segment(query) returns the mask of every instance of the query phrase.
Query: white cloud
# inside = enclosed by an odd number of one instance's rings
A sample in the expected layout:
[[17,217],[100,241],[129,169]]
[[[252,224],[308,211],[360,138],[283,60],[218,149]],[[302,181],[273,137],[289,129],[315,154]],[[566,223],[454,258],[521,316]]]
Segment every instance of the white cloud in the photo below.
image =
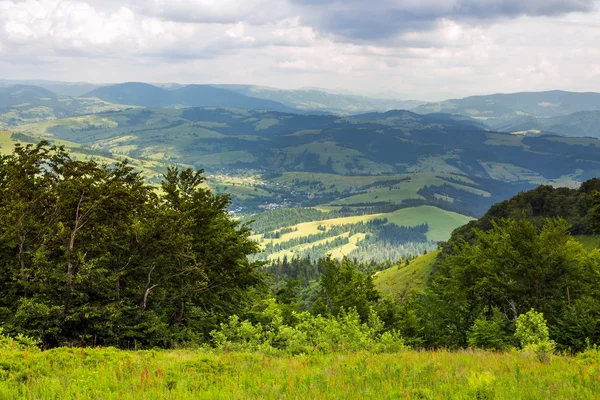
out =
[[[343,33],[348,21],[363,21],[372,15],[369,6],[376,7],[372,1],[350,0],[343,3],[355,12],[350,19],[341,16],[334,25],[323,25],[323,16],[342,3],[329,2],[330,6],[319,9],[315,0],[299,5],[286,0],[177,0],[127,1],[105,0],[0,0],[0,78],[28,78],[100,81],[110,82],[132,80],[210,83],[248,83],[284,87],[320,86],[370,92],[396,90],[404,97],[431,98],[453,97],[476,93],[550,89],[600,91],[600,24],[600,11],[561,15],[570,9],[588,9],[591,2],[574,0],[567,10],[554,0],[545,3],[510,0],[495,0],[491,2],[450,0],[382,0],[381,11],[394,4],[422,16],[396,29],[385,18],[381,23],[381,35],[360,35],[376,25],[360,25],[355,37]],[[491,10],[481,10],[485,2]],[[316,10],[312,18],[306,10]],[[502,15],[504,19],[496,20],[493,15]],[[472,7],[464,12],[465,3]]]

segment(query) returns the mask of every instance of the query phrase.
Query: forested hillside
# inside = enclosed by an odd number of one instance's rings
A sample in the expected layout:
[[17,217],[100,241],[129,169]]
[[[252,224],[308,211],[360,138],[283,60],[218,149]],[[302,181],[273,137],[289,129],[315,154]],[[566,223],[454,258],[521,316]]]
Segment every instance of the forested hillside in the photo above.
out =
[[[284,257],[266,265],[248,258],[260,251],[247,225],[233,220],[228,212],[229,196],[211,193],[203,184],[202,170],[168,168],[159,190],[145,184],[141,175],[125,163],[105,167],[93,161],[73,161],[63,149],[42,144],[15,147],[15,153],[0,158],[1,264],[0,326],[10,335],[24,334],[40,340],[46,348],[61,345],[169,346],[204,343],[223,348],[270,349],[292,353],[323,352],[328,348],[399,349],[406,346],[455,348],[472,347],[503,349],[531,344],[521,331],[528,324],[547,324],[548,332],[532,343],[541,357],[550,356],[555,349],[582,350],[600,341],[600,250],[587,249],[570,234],[576,233],[578,238],[592,237],[600,225],[600,185],[597,178],[586,182],[578,189],[559,189],[543,186],[496,205],[482,218],[458,229],[440,251],[419,259],[407,254],[395,262],[360,262],[346,258],[340,261],[330,257]],[[382,218],[373,218],[365,222],[317,224],[317,240],[335,239],[347,230],[352,234],[381,235],[391,248],[403,246],[403,241],[389,241],[389,236],[417,242],[430,231],[426,224],[403,229]],[[291,223],[320,217],[290,212]],[[285,248],[290,239],[266,246],[267,253]],[[276,240],[297,231],[293,228],[277,230],[271,239]],[[264,234],[273,232],[268,219],[256,228]],[[339,342],[338,335],[365,339]]]

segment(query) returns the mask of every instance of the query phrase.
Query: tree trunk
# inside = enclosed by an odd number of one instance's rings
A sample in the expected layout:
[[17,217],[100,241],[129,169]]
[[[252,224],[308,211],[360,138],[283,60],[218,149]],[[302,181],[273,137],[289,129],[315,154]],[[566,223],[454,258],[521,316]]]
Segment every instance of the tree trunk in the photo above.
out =
[[71,232],[69,244],[67,252],[67,284],[65,300],[65,304],[63,312],[65,315],[68,312],[70,304],[72,288],[72,283],[73,277],[75,270],[75,266],[73,260],[73,254],[76,236],[78,231],[85,223],[82,224],[80,215],[81,207],[85,194],[85,190],[83,190],[76,209],[75,221],[73,230]]
[[21,215],[18,220],[17,225],[18,234],[19,238],[19,257],[20,273],[23,286],[24,293],[24,297],[28,297],[28,289],[26,269],[25,254],[25,237],[22,232],[23,226],[22,220],[23,216]]
[[174,325],[181,325],[182,322],[184,317],[184,304],[185,304],[183,300],[181,300],[179,306],[178,310],[175,312],[173,320]]
[[150,293],[152,289],[159,285],[156,285],[150,286],[151,282],[151,275],[153,271],[155,268],[154,264],[150,269],[149,269],[143,297],[142,301],[140,304],[140,312],[144,312],[146,310],[147,306],[147,300]]

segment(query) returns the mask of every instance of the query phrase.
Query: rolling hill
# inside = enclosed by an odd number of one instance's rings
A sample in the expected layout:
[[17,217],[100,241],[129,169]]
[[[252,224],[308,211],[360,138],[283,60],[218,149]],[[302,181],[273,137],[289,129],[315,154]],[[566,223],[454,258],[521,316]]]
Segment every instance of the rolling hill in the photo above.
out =
[[375,286],[381,293],[391,295],[400,295],[405,296],[411,291],[423,288],[431,272],[436,259],[440,252],[438,251],[432,251],[413,260],[406,264],[401,264],[379,272],[375,274],[374,279]]
[[124,104],[145,107],[203,107],[207,106],[256,110],[286,111],[290,113],[293,109],[274,101],[250,97],[245,95],[208,85],[188,85],[170,90],[149,84],[134,82],[100,87],[88,93],[82,97],[97,98],[112,103]]
[[59,96],[47,89],[39,86],[18,84],[9,86],[0,86],[0,129],[9,129],[16,126],[50,120],[110,110],[122,110],[129,107],[102,101],[98,99],[80,98],[76,99],[71,97]]
[[600,122],[599,118],[600,104],[600,93],[580,93],[560,91],[548,91],[544,92],[531,92],[477,96],[426,104],[416,107],[413,111],[423,114],[436,113],[446,113],[462,115],[484,123],[491,130],[529,135],[552,134],[575,137],[600,137]]
[[18,131],[78,142],[105,151],[111,151],[131,156],[165,160],[209,168],[249,168],[277,172],[296,171],[359,175],[432,172],[456,174],[495,180],[539,183],[550,180],[584,180],[597,175],[600,170],[600,142],[596,140],[552,137],[522,137],[483,130],[479,123],[446,115],[421,115],[405,111],[361,115],[347,118],[207,107],[183,109],[133,109],[117,112],[105,112],[20,126]]
[[55,104],[58,100],[56,94],[46,89],[40,87],[28,85],[13,85],[15,86],[4,87],[0,87],[0,108],[5,108],[12,107],[24,104],[37,105],[42,105],[40,106]]
[[[534,116],[510,109],[503,96],[495,106],[498,118],[442,113],[419,114],[404,109],[343,116],[319,113],[311,115],[285,111],[314,107],[318,109],[355,107],[350,96],[330,97],[309,90],[278,93],[281,103],[233,92],[233,87],[201,85],[155,85],[128,83],[101,87],[80,98],[63,97],[33,85],[4,88],[0,96],[6,105],[0,114],[0,122],[9,132],[3,132],[2,151],[9,151],[16,141],[31,143],[43,138],[66,144],[75,157],[92,157],[109,164],[127,157],[154,184],[167,164],[174,164],[206,169],[207,185],[216,192],[232,194],[231,212],[243,221],[254,220],[255,237],[266,251],[259,258],[271,259],[302,254],[317,258],[329,253],[336,257],[350,256],[365,260],[394,260],[432,250],[456,228],[484,214],[491,205],[541,183],[569,187],[600,174],[600,141],[590,138],[512,134],[493,131],[489,125],[490,118],[508,128],[512,122],[504,116],[513,114],[545,133],[563,127],[563,136],[580,128],[578,135],[594,130],[595,110],[552,116]],[[239,91],[271,93],[275,91],[240,85]],[[533,97],[518,106],[532,108],[541,97]],[[579,102],[581,107],[593,103],[593,99]]]
[[283,104],[296,110],[296,112],[313,112],[317,111],[342,115],[347,115],[378,111],[382,112],[397,109],[411,109],[425,103],[420,101],[408,100],[382,99],[346,94],[333,93],[322,90],[312,89],[285,90],[261,86],[247,85],[215,85],[218,87],[253,97],[275,101]]
[[484,119],[505,117],[509,115],[526,114],[544,117],[550,117],[569,114],[580,111],[600,110],[600,93],[589,92],[585,93],[570,92],[557,90],[555,91],[514,93],[510,94],[498,94],[468,97],[461,99],[455,99],[421,105],[413,110],[418,113],[432,113],[437,112],[459,114]]
[[589,137],[600,138],[600,110],[593,110],[591,111],[581,111],[562,116],[550,117],[539,117],[529,116],[510,121],[496,127],[502,131],[528,135],[535,135],[550,134],[573,137]]

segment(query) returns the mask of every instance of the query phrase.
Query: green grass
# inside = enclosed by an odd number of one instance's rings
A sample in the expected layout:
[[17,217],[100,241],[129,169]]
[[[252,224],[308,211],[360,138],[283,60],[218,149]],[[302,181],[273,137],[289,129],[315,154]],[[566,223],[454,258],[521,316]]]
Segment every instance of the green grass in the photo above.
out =
[[432,268],[439,251],[435,251],[419,257],[412,261],[407,265],[402,264],[377,273],[374,278],[374,282],[376,287],[381,293],[394,295],[423,287],[428,276]]
[[583,361],[572,357],[556,356],[548,363],[540,363],[535,357],[517,353],[502,353],[471,351],[405,351],[392,354],[353,353],[289,357],[247,353],[182,350],[168,351],[123,351],[110,348],[96,348],[78,349],[61,348],[43,352],[4,351],[0,364],[0,399],[118,399],[122,400],[145,399],[449,399],[597,399],[600,392],[600,366],[598,360]]
[[[32,135],[32,138],[40,141],[45,139],[50,141],[52,144],[65,147],[71,157],[76,160],[84,161],[93,159],[99,163],[111,165],[119,162],[123,159],[127,159],[133,167],[137,170],[149,181],[159,179],[165,168],[163,163],[156,161],[141,160],[121,155],[115,155],[108,157],[104,155],[96,154],[92,155],[83,153],[81,144],[65,140],[54,139],[50,138],[36,137]],[[19,143],[23,145],[30,144],[21,142],[12,138],[12,132],[6,131],[0,131],[0,154],[9,154],[13,152],[16,144]]]
[[582,244],[584,248],[588,251],[592,251],[592,250],[600,248],[600,236],[590,235],[575,235],[574,237],[578,242]]
[[0,130],[0,154],[9,154],[13,152],[16,142],[11,139],[12,132]]
[[[430,206],[415,207],[403,209],[390,213],[384,213],[344,217],[301,223],[290,227],[297,229],[292,232],[287,233],[276,239],[264,239],[262,234],[252,236],[253,240],[262,241],[262,245],[283,243],[292,239],[303,237],[319,233],[318,227],[321,225],[329,228],[336,225],[351,224],[387,218],[389,223],[393,223],[400,226],[415,226],[426,223],[430,226],[426,236],[429,241],[444,241],[449,239],[453,230],[469,222],[472,218]],[[350,243],[331,250],[331,255],[336,258],[341,258],[357,248],[357,244],[366,237],[362,234],[357,234],[350,238]],[[332,240],[332,237],[327,239],[301,245],[272,254],[268,258],[273,260],[287,255],[288,257],[300,254],[305,250],[317,244]]]
[[428,241],[445,241],[449,239],[453,230],[469,222],[472,218],[456,213],[444,210],[431,206],[416,207],[403,209],[388,214],[384,214],[388,219],[389,222],[394,223],[400,226],[414,226],[425,223],[429,224],[429,230],[427,234]]

